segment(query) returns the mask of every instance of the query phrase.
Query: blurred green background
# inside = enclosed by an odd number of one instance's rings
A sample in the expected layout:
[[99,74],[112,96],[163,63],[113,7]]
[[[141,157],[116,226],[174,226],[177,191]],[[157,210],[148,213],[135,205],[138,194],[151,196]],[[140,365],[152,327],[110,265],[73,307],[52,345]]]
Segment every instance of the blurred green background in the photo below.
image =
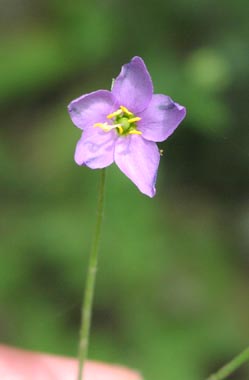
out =
[[[98,276],[90,353],[90,358],[124,364],[141,370],[147,380],[198,380],[203,379],[245,347],[249,341],[249,259],[248,145],[248,104],[246,100],[248,65],[246,1],[182,0],[176,1],[88,0],[77,2],[50,0],[2,0],[0,18],[1,53],[0,70],[0,95],[1,117],[0,144],[1,215],[0,264],[0,341],[20,347],[66,355],[76,356],[82,292],[92,233],[95,222],[98,172],[79,167],[73,161],[74,147],[81,132],[69,121],[66,106],[73,98],[100,88],[110,88],[112,78],[118,75],[121,66],[135,55],[143,57],[153,78],[155,92],[167,94],[187,108],[188,116],[171,138],[160,146],[165,152],[160,165],[156,197],[152,200],[140,194],[133,184],[114,166],[108,169],[104,226]],[[236,374],[236,380],[249,379],[249,367],[245,365]]]

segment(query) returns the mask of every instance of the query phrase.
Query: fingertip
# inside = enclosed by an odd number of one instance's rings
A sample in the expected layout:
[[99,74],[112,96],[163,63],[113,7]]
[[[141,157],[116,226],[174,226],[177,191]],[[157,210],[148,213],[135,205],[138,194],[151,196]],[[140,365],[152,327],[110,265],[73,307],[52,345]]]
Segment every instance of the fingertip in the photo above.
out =
[[[50,380],[75,380],[77,373],[77,360],[75,359],[40,353],[36,353],[9,347],[4,345],[0,345],[0,380],[39,380],[43,379]],[[111,365],[103,363],[88,361],[85,367],[85,375],[84,380],[142,380],[141,375],[137,372],[118,365]]]

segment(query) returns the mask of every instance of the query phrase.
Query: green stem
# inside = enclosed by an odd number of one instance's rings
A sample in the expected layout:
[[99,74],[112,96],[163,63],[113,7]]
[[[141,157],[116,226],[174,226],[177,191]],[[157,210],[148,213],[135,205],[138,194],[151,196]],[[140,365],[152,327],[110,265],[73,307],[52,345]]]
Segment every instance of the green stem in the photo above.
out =
[[90,331],[92,310],[94,292],[96,276],[98,259],[99,243],[100,239],[103,216],[104,193],[105,181],[105,169],[101,169],[100,174],[99,192],[98,199],[97,216],[97,220],[95,232],[93,239],[92,249],[91,249],[87,274],[85,291],[84,292],[84,298],[82,308],[82,314],[80,333],[79,347],[79,351],[78,355],[79,359],[78,375],[77,380],[83,380],[83,373],[85,361],[87,357]]
[[230,375],[243,364],[247,361],[249,360],[249,347],[248,347],[233,359],[227,364],[219,370],[214,374],[213,374],[206,380],[222,380],[226,378]]

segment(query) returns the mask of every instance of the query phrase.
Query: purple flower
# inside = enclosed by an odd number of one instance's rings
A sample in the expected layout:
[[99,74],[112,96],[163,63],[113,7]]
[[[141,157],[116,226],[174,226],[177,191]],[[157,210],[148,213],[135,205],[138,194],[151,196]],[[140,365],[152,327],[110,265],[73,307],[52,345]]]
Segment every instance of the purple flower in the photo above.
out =
[[155,186],[160,157],[160,152],[156,143],[166,140],[170,136],[185,117],[186,111],[184,107],[174,102],[169,96],[158,94],[153,94],[153,86],[151,78],[143,61],[140,57],[134,57],[131,62],[123,66],[119,75],[115,80],[111,91],[99,90],[82,96],[72,101],[68,107],[69,113],[74,124],[84,132],[77,144],[75,154],[75,160],[78,165],[85,165],[92,169],[98,169],[106,167],[115,162],[121,171],[137,186],[140,191],[150,197],[154,196],[156,192]]

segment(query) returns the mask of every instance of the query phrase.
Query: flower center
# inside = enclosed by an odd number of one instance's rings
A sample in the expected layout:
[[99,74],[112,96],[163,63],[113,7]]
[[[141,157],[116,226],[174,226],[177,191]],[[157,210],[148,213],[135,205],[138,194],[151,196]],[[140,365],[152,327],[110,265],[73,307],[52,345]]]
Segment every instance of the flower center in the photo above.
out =
[[109,130],[115,129],[119,136],[126,136],[130,134],[142,134],[142,132],[137,130],[137,122],[141,120],[141,118],[136,116],[132,113],[125,107],[124,106],[120,106],[120,108],[116,111],[108,115],[107,114],[107,119],[113,122],[111,123],[113,124],[108,124],[108,122],[102,123],[96,123],[95,122],[94,127],[99,127],[105,131],[106,132],[111,131]]

